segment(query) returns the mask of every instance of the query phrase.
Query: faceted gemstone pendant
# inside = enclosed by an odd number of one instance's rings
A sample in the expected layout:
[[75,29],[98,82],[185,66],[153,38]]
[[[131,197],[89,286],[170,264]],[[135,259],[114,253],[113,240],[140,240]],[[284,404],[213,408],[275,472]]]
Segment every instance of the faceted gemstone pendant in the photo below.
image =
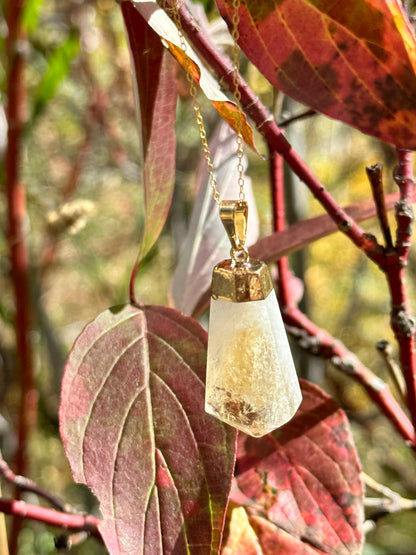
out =
[[263,262],[249,259],[248,254],[244,247],[247,216],[247,203],[240,201],[223,201],[220,206],[220,214],[232,245],[231,258],[221,262],[214,268],[209,328],[205,410],[214,416],[254,437],[260,437],[289,421],[295,413],[302,399],[300,388],[269,270]]

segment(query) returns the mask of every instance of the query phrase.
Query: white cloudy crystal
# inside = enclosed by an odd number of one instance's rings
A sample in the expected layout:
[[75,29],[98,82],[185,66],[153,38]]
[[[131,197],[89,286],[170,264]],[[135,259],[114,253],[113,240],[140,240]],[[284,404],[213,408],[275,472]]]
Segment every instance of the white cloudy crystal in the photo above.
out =
[[235,302],[219,299],[211,299],[207,368],[205,410],[225,422],[255,437],[259,437],[286,423],[292,418],[300,404],[302,397],[297,376],[275,293],[273,290],[265,300],[245,302]]

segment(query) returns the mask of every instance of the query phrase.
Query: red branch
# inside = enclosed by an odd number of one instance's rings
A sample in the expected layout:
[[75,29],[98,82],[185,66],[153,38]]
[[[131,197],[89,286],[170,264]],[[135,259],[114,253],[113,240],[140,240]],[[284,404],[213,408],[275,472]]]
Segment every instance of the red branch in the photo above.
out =
[[405,284],[405,273],[411,242],[411,238],[414,216],[411,204],[412,204],[415,186],[414,182],[412,164],[412,153],[405,150],[398,150],[398,159],[399,163],[394,173],[394,178],[400,190],[400,199],[396,205],[396,216],[397,228],[395,249],[388,252],[386,258],[386,275],[391,295],[391,325],[398,343],[400,362],[407,388],[407,405],[411,415],[413,424],[416,430],[416,363],[415,340],[415,323],[409,312],[407,292]]
[[[272,152],[270,155],[270,179],[272,194],[274,232],[283,232],[286,226],[285,217],[284,182],[284,174],[283,161],[282,157]],[[290,293],[290,272],[287,257],[282,257],[277,261],[278,273],[278,277],[277,281],[279,302],[284,306],[288,306],[292,297]]]
[[[7,198],[7,217],[8,221],[7,238],[10,252],[11,274],[15,303],[16,348],[20,383],[20,398],[18,429],[18,442],[16,460],[16,469],[18,474],[26,474],[27,460],[26,448],[29,432],[36,420],[37,392],[34,386],[32,355],[29,336],[31,316],[31,305],[29,283],[29,253],[25,238],[26,206],[26,198],[24,186],[19,180],[19,170],[21,162],[21,139],[25,116],[24,112],[26,91],[24,74],[25,66],[23,51],[25,36],[21,23],[21,18],[25,4],[24,0],[8,0],[6,17],[8,32],[6,40],[7,68],[7,98],[6,115],[8,127],[7,136],[7,148],[5,154],[5,183]],[[19,519],[15,519],[11,534],[10,549],[12,554],[16,552],[20,524]]]
[[23,476],[17,475],[9,468],[0,451],[0,473],[4,478],[6,480],[20,490],[32,492],[48,501],[51,505],[60,511],[67,512],[71,512],[72,508],[68,505],[64,503],[58,498],[50,492],[45,490],[29,479]]
[[23,0],[17,0],[8,2],[7,22],[9,32],[6,43],[8,60],[7,101],[6,115],[8,124],[7,145],[5,156],[5,175],[8,206],[8,225],[7,236],[10,250],[11,274],[15,298],[17,354],[20,365],[20,378],[21,396],[19,420],[19,440],[16,464],[17,474],[24,474],[26,465],[25,449],[29,430],[35,422],[36,414],[37,393],[34,387],[32,356],[29,335],[31,318],[29,280],[29,258],[28,247],[25,240],[26,206],[25,188],[19,180],[19,170],[21,162],[21,137],[25,118],[24,114],[25,102],[24,58],[22,52],[22,42],[25,38],[20,22],[24,4]]
[[291,327],[290,331],[298,341],[301,347],[307,350],[312,354],[330,360],[334,366],[363,386],[372,400],[388,419],[403,438],[412,448],[416,448],[416,441],[414,427],[392,394],[387,384],[379,378],[359,361],[356,356],[347,349],[341,342],[336,340],[328,333],[311,322],[297,307],[282,312],[284,323]]
[[[291,276],[287,258],[283,257],[278,262],[279,275],[278,280],[279,299],[285,324],[293,328],[291,332],[298,339],[300,346],[315,355],[331,360],[332,364],[364,387],[371,399],[387,417],[399,433],[412,447],[416,446],[414,427],[391,393],[387,385],[366,367],[340,342],[336,340],[328,333],[311,322],[298,308],[290,290]],[[285,207],[283,173],[283,162],[281,157],[272,153],[270,163],[273,200],[274,231],[279,232],[285,231]],[[379,203],[375,197],[376,210],[378,215],[382,212],[386,213],[384,196]],[[407,187],[408,199],[413,199],[413,191]]]
[[[377,243],[374,237],[368,235],[338,204],[291,146],[275,122],[273,117],[241,76],[238,76],[237,85],[241,95],[241,103],[245,111],[255,123],[258,129],[264,136],[271,152],[278,153],[282,156],[295,174],[305,183],[312,193],[325,209],[341,231],[345,234],[379,266],[383,265],[384,257],[383,249]],[[182,2],[179,8],[180,16],[183,29],[193,47],[206,61],[209,66],[216,74],[220,82],[226,84],[233,93],[235,89],[234,67],[230,60],[220,54],[214,45],[204,33]],[[174,5],[174,0],[166,0],[166,3],[171,9]]]
[[22,501],[0,498],[0,511],[7,514],[42,522],[49,525],[71,530],[85,530],[97,538],[101,538],[98,528],[100,520],[90,515],[78,515],[70,514],[29,504]]

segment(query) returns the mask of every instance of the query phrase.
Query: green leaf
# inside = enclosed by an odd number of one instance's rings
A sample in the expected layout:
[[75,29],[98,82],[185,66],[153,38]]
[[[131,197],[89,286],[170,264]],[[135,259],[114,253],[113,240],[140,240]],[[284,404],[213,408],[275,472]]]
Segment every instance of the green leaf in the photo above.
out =
[[47,69],[40,82],[34,97],[34,106],[31,124],[43,111],[48,103],[55,95],[59,85],[67,75],[70,69],[71,64],[73,60],[77,55],[79,50],[79,39],[77,31],[74,28],[63,43],[53,51],[47,60]]
[[26,30],[28,34],[32,33],[35,29],[38,23],[40,13],[44,0],[27,0],[24,10],[22,18],[22,25]]

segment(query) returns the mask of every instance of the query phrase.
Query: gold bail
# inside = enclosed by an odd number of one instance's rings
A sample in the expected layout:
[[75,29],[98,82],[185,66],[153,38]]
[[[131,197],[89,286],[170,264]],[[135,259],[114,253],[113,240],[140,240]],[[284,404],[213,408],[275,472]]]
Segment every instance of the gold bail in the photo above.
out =
[[245,245],[247,230],[248,206],[247,202],[240,200],[226,200],[220,202],[220,216],[232,246],[232,252],[233,259],[236,252],[245,251]]

